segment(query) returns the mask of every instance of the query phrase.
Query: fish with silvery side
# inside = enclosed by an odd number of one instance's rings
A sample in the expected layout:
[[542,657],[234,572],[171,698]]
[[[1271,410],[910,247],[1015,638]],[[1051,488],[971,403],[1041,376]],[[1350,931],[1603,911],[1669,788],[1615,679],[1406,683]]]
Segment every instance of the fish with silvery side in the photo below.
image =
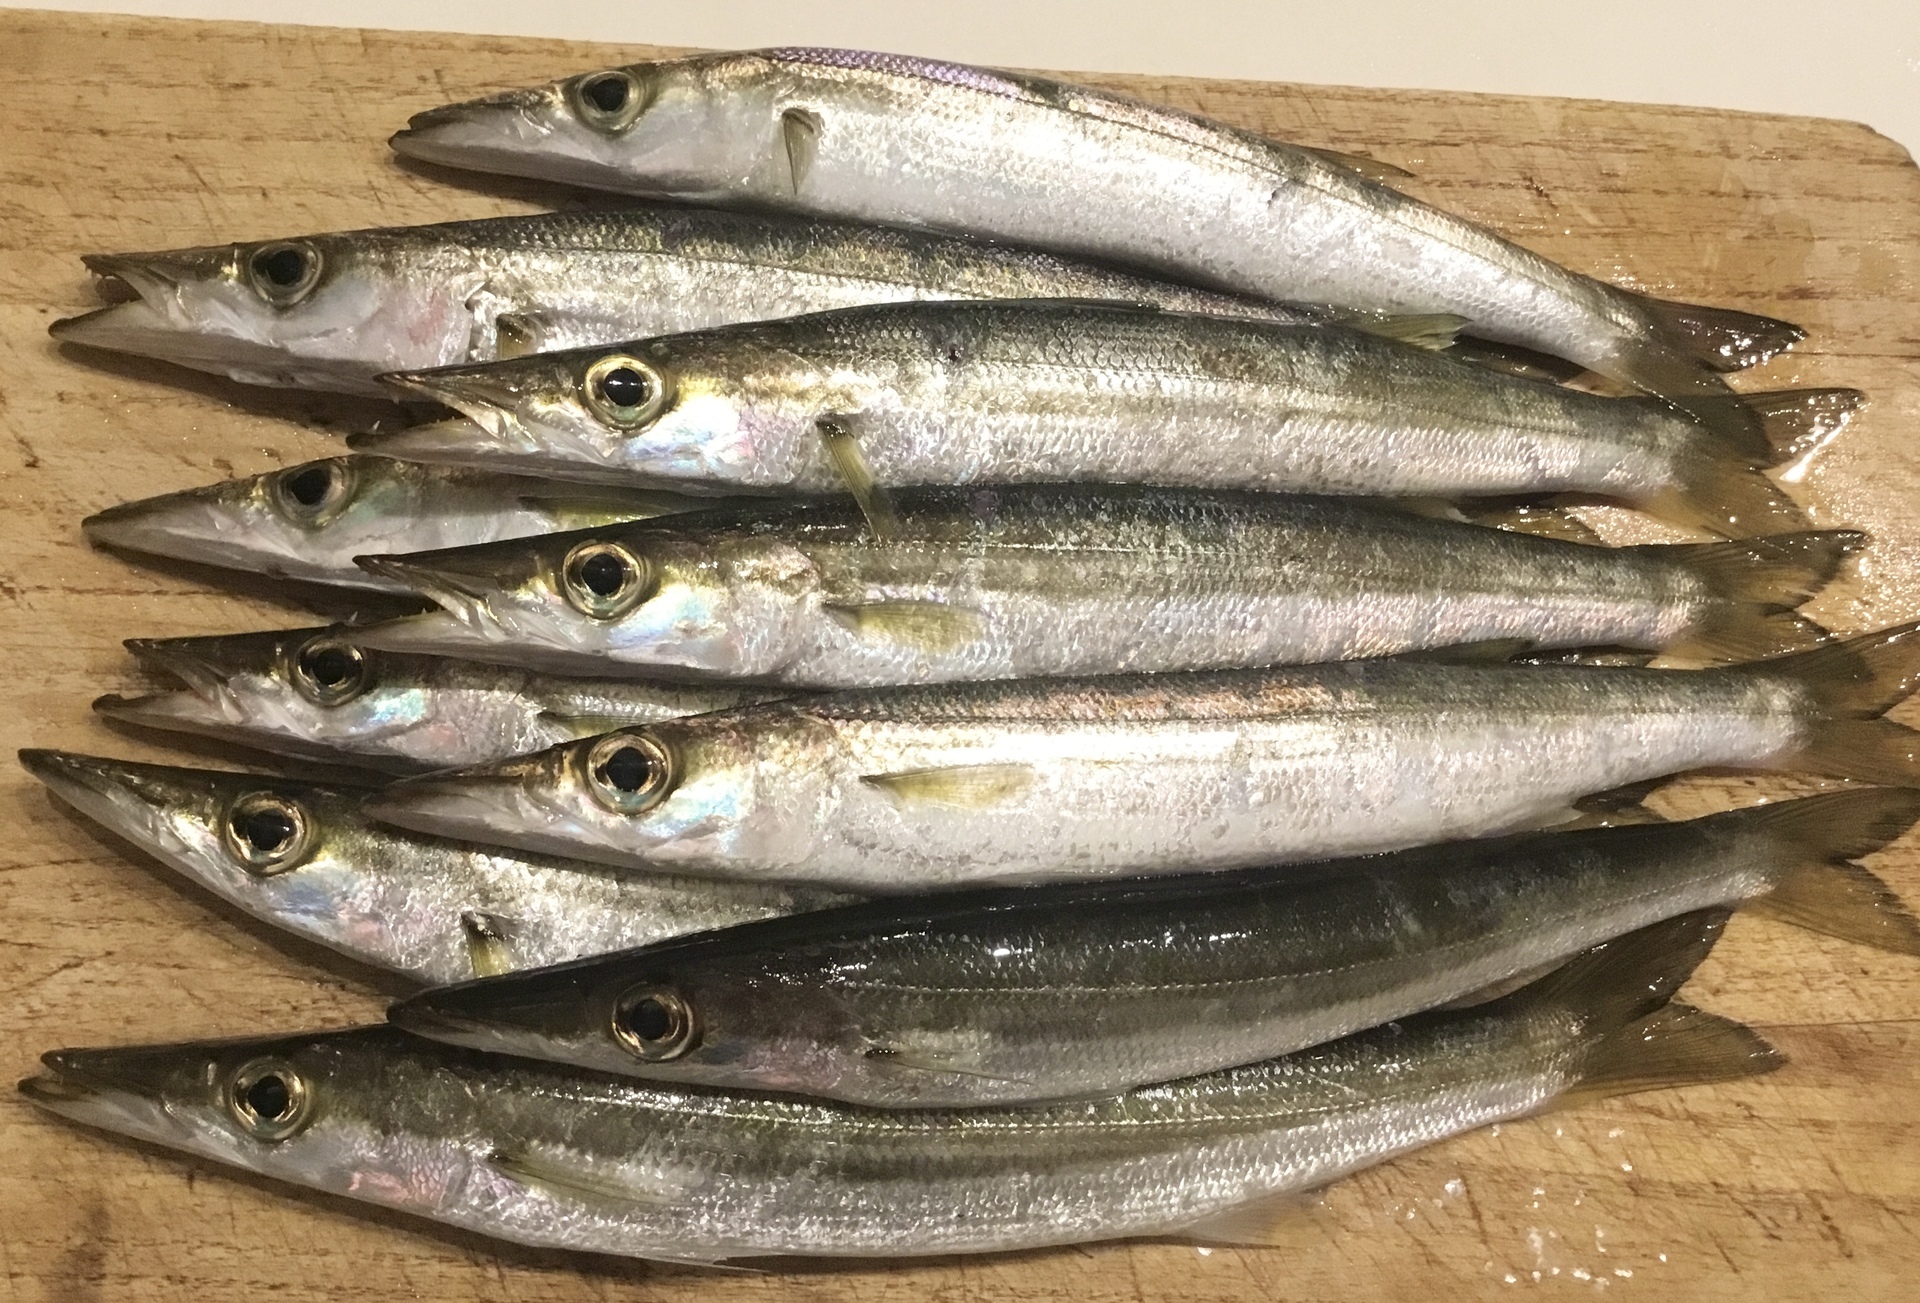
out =
[[1778,1068],[1783,1058],[1747,1027],[1670,1000],[1717,939],[1725,914],[1684,915],[1604,945],[1509,996],[1471,1008],[1422,1014],[1275,1060],[1093,1100],[1024,1108],[905,1111],[651,1083],[441,1045],[386,1027],[178,1045],[53,1051],[19,1088],[32,1103],[67,1119],[267,1176],[522,1244],[695,1263],[768,1255],[907,1256],[998,1251],[1148,1236],[1242,1245],[1274,1242],[1295,1196],[1400,1154],[1482,1126],[1627,1092],[1745,1078]]
[[1339,319],[1439,347],[1449,341],[1458,319],[1402,317],[1281,304],[1195,288],[1033,250],[951,236],[810,218],[637,203],[618,211],[542,213],[431,225],[315,234],[167,251],[89,255],[84,260],[109,305],[53,324],[52,335],[64,342],[146,356],[249,383],[393,397],[374,379],[382,373],[488,360],[877,302],[929,299],[1066,297],[1148,303],[1173,309],[1299,322]]
[[1879,787],[1769,804],[1688,821],[1463,842],[1353,860],[1136,882],[1026,887],[877,902],[661,943],[626,953],[425,992],[392,1007],[388,1018],[402,1029],[460,1045],[681,1084],[800,1093],[884,1108],[969,1107],[1099,1096],[1275,1057],[1428,1009],[1510,988],[1602,941],[1696,909],[1737,906],[1904,955],[1920,957],[1920,924],[1875,876],[1849,861],[1879,850],[1920,819],[1920,791]]
[[[856,50],[783,48],[703,54],[610,68],[419,113],[390,142],[404,158],[646,196],[953,231],[1118,263],[1176,279],[1259,296],[1393,313],[1454,313],[1478,336],[1555,355],[1683,406],[1727,391],[1721,373],[1755,365],[1804,337],[1796,326],[1752,313],[1661,301],[1565,268],[1474,223],[1422,203],[1338,159],[1197,115],[1050,78]],[[1722,429],[1743,425],[1740,412],[1701,404],[1698,414]]]
[[1730,543],[1602,548],[1435,518],[1363,500],[1093,485],[1005,485],[988,488],[919,488],[891,495],[883,529],[851,498],[772,503],[439,552],[361,559],[375,575],[412,587],[442,609],[366,627],[356,636],[374,648],[477,658],[566,673],[694,675],[818,689],[944,681],[1308,663],[1506,639],[1539,649],[1619,645],[1717,660],[1767,655],[1818,641],[1820,630],[1793,612],[1866,538],[1849,530],[1800,533]]
[[402,394],[451,406],[469,418],[355,436],[350,446],[390,455],[529,474],[705,492],[866,493],[905,485],[1085,481],[1366,496],[1451,498],[1575,493],[1607,496],[1689,526],[1742,537],[1804,527],[1801,509],[1760,470],[1830,440],[1864,399],[1857,390],[1815,389],[1700,399],[1738,410],[1752,428],[1734,437],[1654,399],[1609,398],[1508,376],[1396,341],[1342,328],[1234,320],[1114,304],[1029,302],[883,304],[629,343],[388,377]]
[[1796,772],[1903,787],[1920,787],[1920,733],[1879,717],[1920,685],[1920,626],[1907,625],[1773,660],[1705,671],[1542,665],[1435,664],[1397,658],[1285,669],[921,686],[840,694],[672,720],[486,766],[402,780],[370,799],[374,818],[427,832],[666,871],[815,884],[885,895],[973,884],[1128,878],[1354,855],[1552,825],[1599,795],[1701,767]]
[[251,633],[127,640],[126,647],[146,670],[178,679],[185,686],[129,697],[111,693],[94,701],[94,709],[109,719],[142,727],[197,734],[274,753],[406,774],[485,763],[624,727],[791,696],[790,690],[724,683],[678,683],[640,678],[578,678],[450,658],[381,651],[364,645],[354,625]]
[[356,555],[418,551],[475,544],[711,508],[723,499],[582,484],[358,454],[317,460],[258,475],[116,505],[83,519],[82,530],[94,545],[314,584],[397,593],[410,590],[354,564]]
[[850,895],[770,884],[741,884],[614,870],[605,866],[468,845],[374,825],[360,811],[368,790],[263,775],[146,764],[50,750],[24,750],[20,763],[62,801],[209,892],[287,933],[427,986],[536,967],[781,914],[848,903]]

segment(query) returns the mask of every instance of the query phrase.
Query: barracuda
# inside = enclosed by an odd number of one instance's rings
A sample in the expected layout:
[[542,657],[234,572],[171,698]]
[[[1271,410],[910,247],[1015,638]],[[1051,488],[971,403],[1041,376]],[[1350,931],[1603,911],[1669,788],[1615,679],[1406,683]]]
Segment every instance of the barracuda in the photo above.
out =
[[639,194],[957,231],[1111,261],[1240,292],[1387,312],[1458,314],[1477,334],[1554,354],[1680,403],[1725,390],[1716,373],[1755,364],[1803,337],[1795,326],[1751,314],[1662,302],[1586,277],[1367,177],[1344,162],[1188,113],[1045,78],[861,51],[791,48],[694,56],[611,69],[419,114],[391,142],[405,157]]
[[[319,234],[202,248],[86,257],[111,305],[52,326],[61,341],[154,357],[248,383],[306,387],[391,397],[375,380],[380,373],[487,360],[868,303],[927,298],[1073,297],[1151,303],[1169,308],[1290,321],[1322,320],[1336,314],[1199,290],[1050,255],[975,241],[856,224],[639,204],[617,212],[547,213],[426,226]],[[1440,322],[1380,323],[1356,314],[1381,329],[1435,339]]]
[[356,555],[419,551],[482,543],[711,508],[719,499],[551,482],[530,477],[412,463],[378,456],[356,455],[312,461],[265,474],[117,505],[83,520],[82,529],[94,544],[304,582],[405,593],[404,586],[375,576],[353,563]]
[[1615,497],[1689,524],[1743,536],[1803,526],[1800,510],[1756,468],[1831,438],[1863,400],[1856,390],[1809,390],[1728,398],[1760,426],[1760,438],[1730,441],[1657,400],[1605,398],[1494,373],[1405,344],[1345,329],[1239,321],[1107,304],[1022,302],[879,305],[593,349],[391,377],[403,392],[458,408],[471,419],[355,437],[353,446],[394,455],[544,475],[710,492],[828,492],[867,485],[1088,481],[1356,495],[1452,497],[1580,492]]
[[1620,644],[1714,658],[1762,655],[1805,644],[1817,632],[1789,611],[1827,580],[1864,536],[1837,531],[1720,544],[1604,549],[1425,517],[1352,500],[1100,486],[1026,486],[902,491],[879,534],[849,499],[767,505],[413,556],[362,559],[375,574],[412,586],[444,610],[368,628],[359,637],[376,648],[466,656],[573,673],[666,672],[825,688],[991,678],[1308,663],[1507,638],[1545,648]]
[[103,696],[93,706],[106,717],[140,726],[199,734],[278,753],[402,773],[487,763],[622,727],[778,699],[790,694],[786,690],[721,684],[677,684],[637,678],[609,679],[563,677],[489,664],[374,650],[361,641],[362,628],[335,626],[245,634],[129,640],[127,646],[145,668],[180,679],[187,687],[135,697]]
[[967,883],[1109,878],[1237,868],[1383,850],[1546,825],[1583,797],[1699,767],[1793,770],[1906,787],[1920,786],[1919,734],[1877,717],[1920,684],[1920,634],[1910,625],[1772,661],[1716,670],[1428,664],[1383,660],[1279,670],[922,687],[839,695],[665,722],[491,766],[408,780],[385,790],[370,806],[376,817],[425,831],[662,869],[900,893]]
[[1513,982],[1611,937],[1700,908],[1740,905],[1907,955],[1920,955],[1920,926],[1874,876],[1846,861],[1878,850],[1920,818],[1920,791],[1874,788],[1746,809],[1679,824],[1604,829],[1445,845],[1357,860],[1135,883],[1019,888],[865,905],[672,942],[556,968],[425,992],[392,1008],[390,1022],[451,1043],[678,1083],[807,1094],[882,1107],[976,1106],[1098,1096],[1267,1059]]
[[847,1105],[654,1085],[441,1046],[389,1028],[136,1049],[66,1050],[44,1056],[45,1071],[20,1084],[30,1101],[73,1120],[273,1177],[521,1243],[691,1262],[774,1254],[897,1256],[996,1251],[1148,1235],[1247,1243],[1272,1238],[1277,1200],[1474,1127],[1613,1093],[1752,1076],[1782,1059],[1746,1027],[1666,1000],[1711,947],[1723,916],[1688,915],[1590,953],[1523,992],[1471,1010],[1420,1016],[1281,1059],[1090,1102],[1029,1109],[874,1111]]
[[847,902],[851,897],[803,889],[724,883],[609,870],[604,866],[476,847],[374,826],[359,810],[367,791],[259,775],[161,766],[44,750],[27,750],[19,756],[24,767],[68,804],[194,882],[268,924],[427,986],[546,965],[678,935]]

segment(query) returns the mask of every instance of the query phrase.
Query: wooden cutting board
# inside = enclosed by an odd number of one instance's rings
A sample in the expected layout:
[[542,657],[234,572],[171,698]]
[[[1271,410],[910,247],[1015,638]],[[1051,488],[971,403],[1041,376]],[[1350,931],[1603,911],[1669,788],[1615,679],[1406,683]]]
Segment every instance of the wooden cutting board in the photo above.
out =
[[[723,1274],[519,1250],[79,1130],[38,1114],[12,1094],[0,1103],[0,1256],[11,1297],[33,1299],[585,1299],[1381,1299],[1595,1295],[1683,1299],[1914,1298],[1920,1251],[1920,963],[1742,918],[1688,990],[1698,1004],[1759,1025],[1793,1060],[1769,1079],[1633,1097],[1480,1132],[1345,1181],[1296,1222],[1285,1250],[1124,1244],[980,1259]],[[91,719],[92,696],[141,687],[120,639],[312,623],[306,613],[88,551],[77,521],[107,504],[329,453],[341,409],[324,399],[259,393],[156,365],[64,353],[45,336],[47,322],[93,305],[77,255],[526,211],[547,195],[514,182],[463,190],[454,176],[400,168],[383,142],[414,110],[658,51],[519,40],[0,12],[0,648],[9,687],[0,740],[162,759],[166,752]],[[1822,522],[1860,524],[1877,536],[1857,588],[1820,608],[1836,627],[1860,629],[1920,614],[1920,173],[1894,143],[1849,123],[1604,103],[1135,77],[1083,77],[1299,142],[1371,154],[1414,171],[1407,188],[1578,268],[1651,293],[1778,314],[1806,325],[1811,338],[1742,386],[1855,384],[1875,400],[1802,485]],[[52,1046],[242,1034],[375,1019],[391,990],[309,949],[298,952],[101,836],[10,767],[0,780],[0,1070],[21,1077]],[[1920,901],[1920,840],[1910,838],[1873,865]],[[1756,797],[1757,784],[1725,779],[1676,801],[1689,811]]]

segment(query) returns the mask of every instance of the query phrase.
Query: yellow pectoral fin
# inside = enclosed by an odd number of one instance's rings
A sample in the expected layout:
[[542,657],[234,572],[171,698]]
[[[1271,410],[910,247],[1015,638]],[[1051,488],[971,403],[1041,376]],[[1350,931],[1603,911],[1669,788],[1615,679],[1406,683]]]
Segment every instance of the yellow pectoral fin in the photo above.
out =
[[816,420],[816,429],[837,474],[855,500],[874,535],[883,540],[899,535],[899,521],[885,490],[878,484],[854,434],[850,418],[830,414]]
[[512,970],[514,966],[506,922],[498,917],[478,911],[466,911],[460,916],[471,968],[475,977],[497,976]]
[[828,603],[823,608],[829,617],[860,636],[885,639],[930,652],[949,652],[981,636],[985,630],[985,618],[975,610],[922,601],[880,601],[867,603]]
[[962,809],[985,809],[1021,798],[1033,785],[1036,775],[1031,765],[1002,763],[932,768],[862,776],[860,781],[880,790],[900,806],[927,804]]
[[555,1153],[540,1154],[530,1149],[518,1151],[496,1150],[487,1156],[487,1164],[520,1184],[550,1194],[602,1203],[654,1206],[666,1206],[676,1201],[682,1192],[662,1185],[656,1186],[617,1170],[607,1170],[605,1166],[585,1157]]

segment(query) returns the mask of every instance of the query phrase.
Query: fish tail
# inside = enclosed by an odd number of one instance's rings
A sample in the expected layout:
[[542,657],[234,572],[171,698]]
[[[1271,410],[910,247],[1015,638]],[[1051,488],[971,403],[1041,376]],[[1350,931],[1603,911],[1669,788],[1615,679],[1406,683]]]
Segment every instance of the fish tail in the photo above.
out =
[[1680,461],[1677,484],[1645,505],[1667,519],[1737,538],[1804,528],[1808,522],[1800,506],[1760,468],[1805,460],[1834,437],[1866,401],[1858,390],[1832,388],[1695,396],[1688,401],[1695,418],[1708,411],[1715,413],[1710,438]]
[[1685,638],[1669,649],[1676,654],[1708,660],[1754,660],[1815,647],[1827,640],[1824,629],[1793,612],[1834,578],[1843,564],[1869,541],[1864,533],[1847,529],[1780,534],[1732,542],[1682,545],[1648,545],[1638,549],[1645,556],[1676,561],[1722,601],[1714,605]]
[[1810,736],[1801,749],[1781,761],[1779,767],[1888,786],[1920,788],[1920,733],[1879,717],[1920,688],[1920,623],[1910,623],[1805,651],[1726,670],[1791,684],[1802,698],[1802,722]]
[[1628,934],[1591,949],[1512,998],[1575,1013],[1593,1036],[1576,1082],[1554,1102],[1566,1104],[1651,1089],[1724,1080],[1759,1074],[1780,1066],[1784,1059],[1746,1026],[1669,1001],[1708,954],[1722,933],[1730,911],[1715,909],[1685,914]]
[[1817,932],[1898,953],[1920,956],[1920,923],[1882,879],[1851,861],[1882,849],[1920,821],[1920,792],[1899,788],[1875,788],[1833,793],[1750,808],[1740,815],[1785,848],[1795,861],[1769,893],[1755,898],[1747,905],[1753,912]]
[[1638,296],[1638,306],[1656,327],[1664,342],[1683,356],[1716,372],[1741,371],[1765,361],[1805,338],[1805,331],[1792,323],[1744,311]]

